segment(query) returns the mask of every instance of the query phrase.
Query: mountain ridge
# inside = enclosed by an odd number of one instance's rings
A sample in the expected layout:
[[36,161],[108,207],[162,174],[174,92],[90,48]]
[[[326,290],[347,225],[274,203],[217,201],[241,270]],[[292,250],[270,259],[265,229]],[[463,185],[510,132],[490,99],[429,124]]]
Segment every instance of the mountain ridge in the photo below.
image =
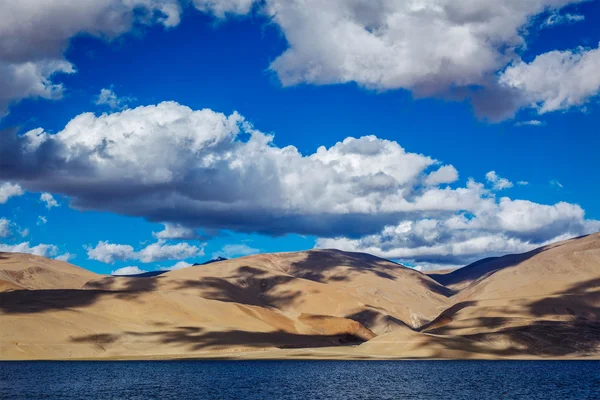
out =
[[[571,358],[600,356],[600,237],[600,233],[548,245],[526,253],[486,259],[444,274],[425,274],[397,263],[367,254],[328,249],[254,255],[165,272],[157,276],[137,277],[99,275],[69,264],[34,256],[6,253],[0,254],[0,359],[149,358],[211,357],[268,358]],[[38,334],[40,330],[53,332],[52,337]]]

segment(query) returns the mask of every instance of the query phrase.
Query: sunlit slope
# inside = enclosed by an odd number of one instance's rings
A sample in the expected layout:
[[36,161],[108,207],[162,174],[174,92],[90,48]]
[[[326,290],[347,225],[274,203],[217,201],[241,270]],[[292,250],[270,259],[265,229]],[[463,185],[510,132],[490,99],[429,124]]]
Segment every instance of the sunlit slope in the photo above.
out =
[[[421,327],[420,331],[426,335],[418,337],[422,354],[424,345],[430,352],[430,356],[445,356],[452,357],[464,353],[474,357],[515,357],[528,354],[555,357],[574,355],[599,355],[600,348],[600,234],[595,234],[546,246],[524,254],[507,256],[480,261],[446,275],[431,276],[455,290],[461,289],[453,298],[454,305],[443,312],[433,321]],[[390,340],[391,335],[387,339],[381,338],[364,346],[373,352],[377,341]],[[402,354],[411,353],[406,349],[402,349]],[[440,352],[436,348],[446,349]]]
[[87,281],[100,277],[99,275],[65,262],[27,254],[0,252],[0,291],[30,289],[28,290],[43,289],[78,289],[83,287]]
[[227,357],[260,358],[305,357],[364,358],[368,357],[417,358],[471,358],[598,357],[600,341],[600,234],[554,244],[525,254],[485,260],[452,272],[427,275],[386,260],[365,254],[326,250],[256,255],[171,271],[155,277],[114,277],[94,274],[69,264],[28,255],[2,255],[0,298],[0,359]]

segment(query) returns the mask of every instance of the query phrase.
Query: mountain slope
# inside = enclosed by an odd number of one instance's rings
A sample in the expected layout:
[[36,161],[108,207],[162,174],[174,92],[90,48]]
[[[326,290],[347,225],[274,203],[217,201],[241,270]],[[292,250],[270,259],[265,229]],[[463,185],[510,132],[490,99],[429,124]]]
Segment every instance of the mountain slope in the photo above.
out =
[[122,277],[97,275],[66,263],[25,255],[0,254],[0,333],[0,359],[95,358],[244,357],[429,358],[599,357],[600,350],[600,233],[551,245],[523,254],[484,260],[448,273],[427,275],[395,263],[366,254],[327,250],[256,255],[186,268],[150,277]]
[[43,289],[78,289],[84,286],[87,281],[99,277],[99,275],[68,263],[43,257],[26,254],[0,252],[0,291],[30,289],[28,290]]

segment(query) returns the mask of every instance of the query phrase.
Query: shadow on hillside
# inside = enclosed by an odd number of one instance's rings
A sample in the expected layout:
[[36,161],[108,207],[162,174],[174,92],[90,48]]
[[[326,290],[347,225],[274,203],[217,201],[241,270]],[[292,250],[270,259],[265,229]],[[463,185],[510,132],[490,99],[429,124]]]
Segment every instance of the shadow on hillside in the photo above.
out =
[[[362,310],[358,312],[344,316],[344,318],[350,319],[360,323],[362,325],[371,330],[378,326],[384,325],[393,330],[394,327],[405,327],[411,329],[413,329],[401,320],[387,314],[382,313],[371,307],[371,308]],[[370,307],[367,304],[366,307]]]
[[104,345],[111,344],[126,336],[129,341],[137,337],[143,342],[147,340],[151,343],[156,343],[180,346],[185,346],[187,351],[218,350],[229,349],[233,347],[256,348],[274,347],[282,349],[288,348],[310,348],[349,345],[357,345],[365,341],[358,336],[348,334],[336,335],[309,335],[290,333],[282,331],[262,332],[254,332],[235,330],[217,332],[206,331],[202,328],[181,326],[173,329],[153,332],[136,332],[130,331],[124,332],[120,335],[108,334],[97,334],[70,338],[73,343],[88,343]]
[[428,274],[432,279],[444,286],[455,285],[459,286],[491,275],[500,270],[515,266],[538,254],[542,253],[552,248],[557,248],[565,245],[574,240],[582,238],[586,236],[581,236],[569,240],[563,243],[544,246],[522,254],[512,254],[499,257],[493,257],[480,260],[447,274]]
[[[553,296],[544,298],[531,303],[529,307],[532,314],[538,317],[542,317],[552,315],[561,315],[571,317],[582,320],[593,319],[600,319],[600,287],[600,278],[592,280],[574,285],[568,289]],[[597,333],[600,337],[600,332]]]
[[[477,306],[478,302],[465,302],[459,303],[441,313],[438,317],[419,329],[428,334],[427,344],[442,344],[446,349],[499,356],[507,356],[532,355],[546,357],[581,356],[597,354],[600,350],[600,277],[583,283],[576,284],[564,291],[548,297],[516,306],[523,307],[523,313],[539,319],[526,321],[520,312],[514,317],[515,309],[506,309],[503,316],[488,316],[466,319],[461,319],[455,316],[466,307]],[[460,335],[460,329],[473,330],[478,333]],[[502,314],[502,310],[495,308],[494,312]],[[455,320],[460,321],[454,325]]]
[[0,292],[0,311],[11,314],[21,314],[38,313],[47,311],[68,310],[90,306],[103,297],[112,297],[124,300],[136,300],[142,293],[153,291],[156,287],[156,281],[152,278],[122,278],[107,277],[100,280],[87,283],[85,289],[63,289],[41,290],[20,290],[4,292]]
[[[47,290],[23,290],[7,292],[0,292],[0,310],[6,313],[33,313],[90,306],[104,296],[111,296],[118,299],[127,300],[136,300],[141,294],[155,291],[162,276],[145,278],[117,277],[110,276],[89,282],[81,290],[71,289]],[[249,305],[274,307],[278,308],[290,305],[301,295],[302,291],[284,290],[279,289],[280,285],[287,283],[297,278],[289,276],[268,276],[266,271],[247,266],[239,267],[234,275],[226,278],[208,277],[178,281],[176,289],[198,288],[197,295],[206,299],[237,303]]]
[[65,290],[22,290],[6,292],[0,292],[0,309],[3,313],[12,314],[25,314],[59,310],[67,310],[75,308],[88,306],[96,302],[99,297],[112,292],[89,290],[63,289]]
[[468,307],[476,306],[478,302],[474,301],[466,301],[455,304],[444,311],[431,321],[423,325],[415,330],[422,332],[426,332],[432,329],[437,329],[446,325],[452,322],[452,318],[455,314],[464,309]]
[[268,276],[267,271],[248,266],[242,266],[236,270],[235,274],[225,278],[207,277],[179,281],[176,289],[185,289],[194,288],[199,289],[198,295],[206,299],[237,303],[257,306],[284,307],[292,304],[302,293],[301,291],[279,290],[278,286],[291,282],[296,278],[289,276]]
[[[351,271],[371,273],[385,279],[395,280],[397,277],[388,272],[401,268],[406,268],[401,265],[368,254],[358,253],[351,253],[351,256],[344,252],[337,250],[316,250],[307,253],[305,259],[298,261],[292,263],[293,273],[297,277],[318,282],[324,282],[326,277],[326,272],[341,266],[345,267]],[[345,275],[337,275],[327,278],[327,280],[340,281],[344,281],[348,279]]]
[[119,277],[109,276],[98,280],[89,282],[85,285],[85,289],[89,289],[101,291],[108,291],[116,294],[116,297],[122,299],[131,299],[137,297],[140,292],[147,292],[154,291],[157,286],[157,278],[153,277],[146,278],[134,277]]
[[[600,344],[600,322],[596,321],[567,322],[557,321],[537,321],[526,326],[520,327],[512,327],[488,332],[458,336],[433,336],[429,335],[425,345],[441,344],[445,349],[499,357],[534,355],[534,356],[553,357],[597,355]],[[483,327],[491,328],[499,323],[497,318],[478,318],[478,324]],[[445,353],[441,352],[432,355],[432,357],[443,357]]]

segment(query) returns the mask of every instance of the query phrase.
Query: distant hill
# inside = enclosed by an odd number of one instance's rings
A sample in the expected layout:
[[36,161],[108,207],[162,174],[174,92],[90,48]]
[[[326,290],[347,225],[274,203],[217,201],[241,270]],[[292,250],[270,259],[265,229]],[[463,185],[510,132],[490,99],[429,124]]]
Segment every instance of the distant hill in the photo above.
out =
[[170,270],[158,270],[156,271],[151,271],[137,274],[125,275],[112,275],[115,276],[124,276],[134,278],[141,278],[145,277],[145,278],[158,276],[163,274],[169,271]]
[[[145,278],[158,276],[166,273],[170,271],[168,270],[158,270],[156,271],[151,271],[137,274],[125,275],[112,275],[115,276],[124,276],[134,278]],[[191,266],[199,266],[227,260],[227,258],[222,257],[218,257],[202,263],[195,263]]]
[[226,261],[229,259],[219,256],[219,257],[207,261],[202,263],[194,263],[193,266],[205,265],[217,262]]
[[219,357],[236,358],[527,358],[536,357],[549,358],[600,357],[600,233],[549,245],[527,253],[482,260],[460,269],[427,275],[395,263],[368,254],[326,250],[254,255],[230,260],[218,259],[201,264],[202,268],[187,268],[148,275],[126,277],[98,275],[69,264],[36,256],[8,253],[0,253],[0,359],[133,358]]

